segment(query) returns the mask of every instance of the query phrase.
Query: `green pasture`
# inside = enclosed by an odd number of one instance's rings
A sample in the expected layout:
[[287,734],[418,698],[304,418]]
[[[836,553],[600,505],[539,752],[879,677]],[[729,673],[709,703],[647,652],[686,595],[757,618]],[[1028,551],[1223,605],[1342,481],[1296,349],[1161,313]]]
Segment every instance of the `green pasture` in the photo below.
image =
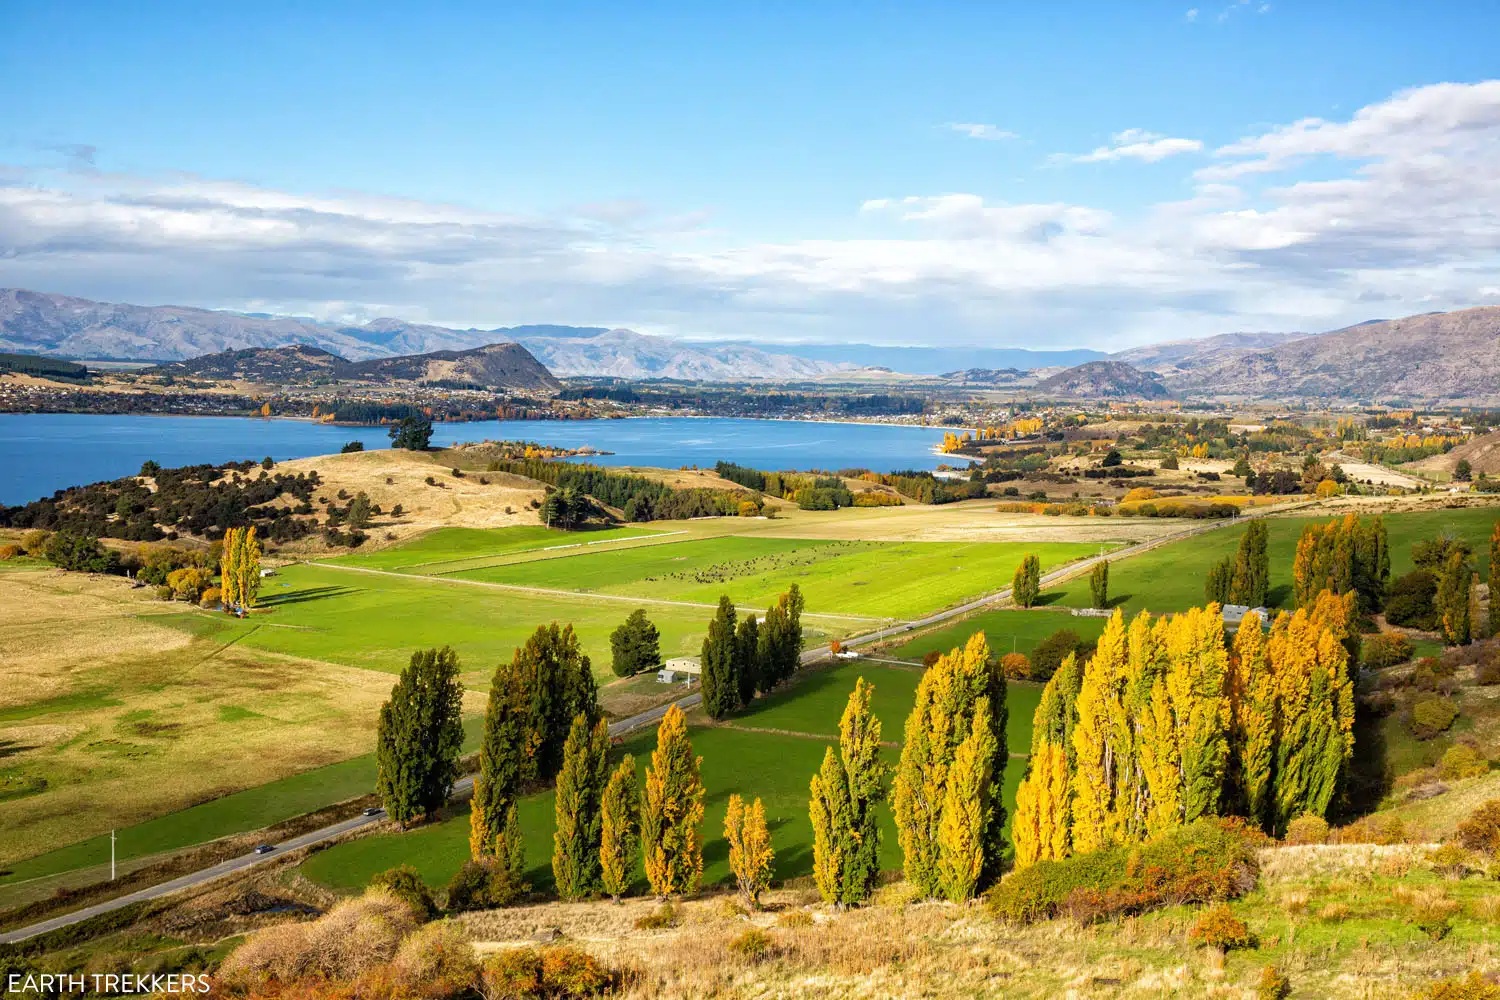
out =
[[1013,652],[1030,654],[1037,644],[1058,630],[1069,629],[1086,642],[1096,640],[1103,630],[1108,619],[1097,617],[1076,617],[1064,611],[1049,609],[1004,609],[980,613],[926,633],[885,651],[884,655],[920,662],[928,652],[946,653],[953,648],[965,645],[974,632],[983,631],[993,655],[998,656]]
[[1080,543],[895,543],[736,537],[732,536],[583,554],[465,571],[462,577],[521,586],[570,589],[713,604],[725,592],[739,605],[767,606],[794,582],[802,589],[808,611],[897,618],[912,618],[1009,585],[1015,569],[1025,554],[1036,552],[1046,570],[1097,552],[1097,545]]
[[435,530],[403,544],[377,551],[357,552],[327,560],[338,564],[393,571],[428,573],[442,571],[443,564],[492,556],[498,557],[527,552],[543,551],[563,546],[586,547],[591,543],[650,537],[664,532],[632,527],[582,531],[567,531],[539,526],[516,526],[496,529],[446,528]]
[[[235,834],[264,828],[335,803],[374,792],[377,770],[374,752],[233,793],[117,831],[116,856],[119,861],[177,850]],[[84,840],[50,852],[10,864],[0,876],[0,890],[27,880],[110,862],[110,841],[107,835]],[[483,721],[477,716],[465,720],[465,752],[477,750]]]
[[[821,740],[718,728],[695,728],[690,733],[695,752],[703,758],[702,776],[706,791],[704,824],[704,885],[714,885],[729,878],[727,845],[721,833],[729,795],[763,799],[776,853],[776,878],[785,879],[812,873],[812,832],[807,810],[808,782],[821,763],[825,745]],[[301,867],[302,874],[329,887],[347,891],[362,888],[374,874],[399,864],[412,864],[432,887],[443,887],[468,856],[469,817],[462,806],[444,821],[408,832],[372,836],[340,844],[312,855]],[[553,794],[549,791],[523,799],[518,817],[525,831],[528,880],[534,889],[545,892],[553,887],[550,866],[554,820]],[[902,857],[888,808],[883,814],[882,867],[898,870]],[[635,756],[641,777],[655,743],[654,730],[636,735],[623,749]],[[1008,810],[1013,810],[1014,796],[1025,762],[1013,760],[1005,773],[1004,795]],[[885,761],[893,767],[900,752],[888,748]],[[645,890],[644,873],[637,871],[638,888]]]
[[[1204,603],[1204,582],[1213,564],[1234,554],[1245,527],[1232,525],[1185,539],[1110,564],[1110,604],[1133,613],[1142,609],[1157,612],[1178,611]],[[1481,575],[1488,571],[1488,537],[1500,513],[1494,507],[1387,514],[1384,518],[1390,545],[1392,579],[1412,570],[1411,550],[1414,543],[1446,533],[1471,543]],[[1270,606],[1289,607],[1292,603],[1292,567],[1298,538],[1305,525],[1326,522],[1331,518],[1266,518],[1272,582]],[[1084,574],[1042,594],[1043,604],[1082,607],[1091,606],[1089,580]]]

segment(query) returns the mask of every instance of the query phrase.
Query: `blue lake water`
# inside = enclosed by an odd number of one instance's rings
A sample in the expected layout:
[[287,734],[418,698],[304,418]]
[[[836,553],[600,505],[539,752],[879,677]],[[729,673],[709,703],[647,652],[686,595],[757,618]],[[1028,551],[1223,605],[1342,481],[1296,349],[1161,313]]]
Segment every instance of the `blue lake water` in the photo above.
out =
[[[221,417],[0,413],[0,503],[13,505],[44,497],[65,487],[134,475],[148,458],[168,467],[270,457],[279,461],[337,452],[348,441],[361,440],[367,449],[389,447],[387,428],[334,426],[303,421]],[[883,472],[912,468],[932,469],[939,462],[932,449],[941,439],[942,429],[865,424],[714,418],[667,417],[585,421],[492,421],[435,424],[434,445],[483,440],[526,440],[563,447],[591,446],[614,454],[587,459],[600,465],[636,465],[675,468],[686,465],[711,466],[720,459],[763,469],[832,469],[861,467]]]

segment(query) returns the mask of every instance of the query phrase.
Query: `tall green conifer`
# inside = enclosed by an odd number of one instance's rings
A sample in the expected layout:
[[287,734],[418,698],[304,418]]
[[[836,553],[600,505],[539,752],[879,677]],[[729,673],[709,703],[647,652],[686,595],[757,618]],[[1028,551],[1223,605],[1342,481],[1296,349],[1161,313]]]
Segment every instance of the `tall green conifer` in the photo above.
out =
[[574,719],[564,748],[563,761],[556,783],[553,871],[558,892],[565,899],[579,899],[602,888],[600,855],[602,818],[601,805],[607,775],[608,725],[602,718],[590,729],[587,717],[580,713]]

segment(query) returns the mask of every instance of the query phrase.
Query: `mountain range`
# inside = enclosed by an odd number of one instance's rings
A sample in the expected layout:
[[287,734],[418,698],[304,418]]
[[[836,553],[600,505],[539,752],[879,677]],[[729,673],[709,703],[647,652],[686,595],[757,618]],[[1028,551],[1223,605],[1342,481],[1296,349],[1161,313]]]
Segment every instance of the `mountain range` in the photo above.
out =
[[[1134,348],[1109,355],[1089,350],[1037,351],[1015,348],[888,347],[863,344],[786,344],[684,341],[620,328],[538,325],[462,330],[383,317],[360,325],[341,325],[300,318],[215,311],[189,307],[124,305],[11,288],[0,290],[0,350],[78,358],[177,361],[225,352],[294,345],[320,348],[348,363],[472,351],[498,344],[518,344],[554,375],[723,381],[742,380],[864,379],[884,368],[911,375],[940,375],[953,382],[1073,392],[1113,399],[1129,395],[1240,398],[1325,398],[1373,401],[1439,401],[1480,404],[1500,402],[1500,306],[1366,322],[1326,333],[1232,333]],[[1087,367],[1104,360],[1133,369]]]

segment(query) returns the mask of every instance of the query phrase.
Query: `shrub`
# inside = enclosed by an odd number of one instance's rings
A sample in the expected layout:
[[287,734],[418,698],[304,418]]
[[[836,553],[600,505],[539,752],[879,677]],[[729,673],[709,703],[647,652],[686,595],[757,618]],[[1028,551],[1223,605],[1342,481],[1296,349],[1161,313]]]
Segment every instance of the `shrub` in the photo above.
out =
[[10,561],[22,555],[24,551],[20,545],[11,543],[0,546],[0,561]]
[[777,918],[777,926],[785,928],[802,928],[811,926],[814,922],[811,914],[803,909],[783,911]]
[[401,865],[381,872],[372,877],[368,887],[372,889],[383,889],[409,905],[420,920],[427,920],[436,915],[437,909],[429,889],[416,869],[409,865]]
[[931,667],[940,659],[942,654],[936,650],[930,650],[924,655],[922,660],[924,667]]
[[1255,885],[1258,868],[1251,842],[1242,830],[1214,820],[1200,820],[1144,845],[1118,847],[1059,860],[1040,861],[1005,878],[987,897],[993,916],[1014,923],[1028,923],[1065,915],[1087,922],[1147,911],[1161,906],[1190,903],[1220,902],[1241,896]]
[[657,909],[637,919],[634,923],[635,928],[641,930],[651,930],[671,928],[677,926],[680,918],[676,909],[670,902],[664,902]]
[[155,588],[154,595],[159,600],[170,601],[176,599],[173,590],[169,585],[163,584]]
[[1445,878],[1462,879],[1473,871],[1471,863],[1474,859],[1471,851],[1457,844],[1444,844],[1428,853],[1426,860],[1436,874]]
[[1413,735],[1420,740],[1432,739],[1448,729],[1458,717],[1459,711],[1455,703],[1448,697],[1435,696],[1420,699],[1412,706],[1408,726]]
[[470,992],[475,984],[479,967],[467,930],[456,921],[445,920],[430,923],[419,928],[402,942],[393,961],[393,970],[400,981],[418,987],[427,996],[451,996]]
[[1366,637],[1363,642],[1362,657],[1364,666],[1374,669],[1381,669],[1409,661],[1414,654],[1415,647],[1411,640],[1399,633],[1388,632]]
[[1419,660],[1412,671],[1411,680],[1412,686],[1421,691],[1435,692],[1450,694],[1458,688],[1455,665],[1430,657]]
[[1273,965],[1268,965],[1263,969],[1256,986],[1256,1000],[1287,1000],[1291,994],[1291,984],[1289,978]]
[[531,948],[517,948],[496,952],[485,959],[481,969],[480,978],[485,996],[494,1000],[502,998],[522,998],[540,996],[542,988],[542,959],[540,953]]
[[1202,912],[1195,921],[1189,933],[1190,940],[1208,947],[1225,951],[1242,948],[1251,948],[1255,946],[1255,940],[1247,925],[1232,912],[1227,905],[1220,904]]
[[523,948],[500,951],[486,958],[480,972],[483,994],[490,1000],[526,1000],[530,998],[564,1000],[602,995],[616,985],[617,977],[588,953],[569,946],[557,946],[543,949]]
[[999,661],[1004,676],[1008,679],[1026,680],[1031,677],[1032,663],[1024,653],[1014,652],[1003,655]]
[[211,609],[216,608],[222,603],[222,592],[220,588],[216,587],[209,587],[203,591],[199,602],[202,607]]
[[1388,846],[1405,842],[1406,834],[1403,821],[1399,817],[1379,814],[1363,817],[1335,831],[1330,838],[1332,842],[1342,844],[1369,844]]
[[1056,631],[1042,640],[1033,650],[1031,659],[1032,667],[1031,677],[1036,680],[1043,681],[1050,679],[1068,655],[1077,652],[1081,644],[1081,639],[1073,630],[1064,628]]
[[598,996],[614,986],[614,976],[595,958],[582,950],[568,946],[555,946],[541,952],[541,976],[543,988],[549,995],[568,998]]
[[1468,849],[1485,853],[1491,856],[1500,856],[1500,799],[1492,799],[1479,806],[1464,820],[1457,825],[1456,834],[1459,844]]
[[1471,971],[1464,979],[1450,978],[1437,981],[1413,996],[1415,1000],[1500,1000],[1500,985],[1486,978],[1476,971]]
[[1439,627],[1440,620],[1435,610],[1435,601],[1437,582],[1435,574],[1426,569],[1417,569],[1393,581],[1384,609],[1386,620],[1392,624],[1430,631]]
[[1122,499],[1121,503],[1131,503],[1156,499],[1158,495],[1154,489],[1147,487],[1136,487],[1127,492]]
[[393,960],[401,942],[417,925],[417,917],[408,905],[385,890],[372,890],[357,898],[341,902],[323,916],[311,922],[278,924],[255,933],[225,960],[218,975],[232,988],[248,989],[269,981],[287,982],[317,975],[332,979],[351,979]]
[[1306,814],[1293,819],[1288,825],[1285,838],[1285,843],[1294,845],[1323,844],[1327,842],[1329,835],[1329,825],[1321,816]]
[[353,440],[344,444],[341,449],[341,453],[350,453],[361,452],[365,451],[363,442],[359,440]]
[[1457,780],[1485,775],[1489,769],[1489,763],[1475,747],[1467,743],[1457,743],[1445,752],[1438,766],[1439,771],[1442,777],[1449,780]]
[[483,861],[466,861],[450,880],[446,890],[448,910],[460,911],[508,906],[518,900],[527,890],[527,886],[517,880],[507,866],[493,859]]
[[34,557],[40,557],[44,556],[47,543],[51,536],[52,532],[42,529],[33,529],[23,534],[20,545],[27,555]]
[[732,953],[751,961],[758,961],[769,956],[774,946],[771,938],[764,930],[753,927],[744,931],[729,942],[728,947]]

